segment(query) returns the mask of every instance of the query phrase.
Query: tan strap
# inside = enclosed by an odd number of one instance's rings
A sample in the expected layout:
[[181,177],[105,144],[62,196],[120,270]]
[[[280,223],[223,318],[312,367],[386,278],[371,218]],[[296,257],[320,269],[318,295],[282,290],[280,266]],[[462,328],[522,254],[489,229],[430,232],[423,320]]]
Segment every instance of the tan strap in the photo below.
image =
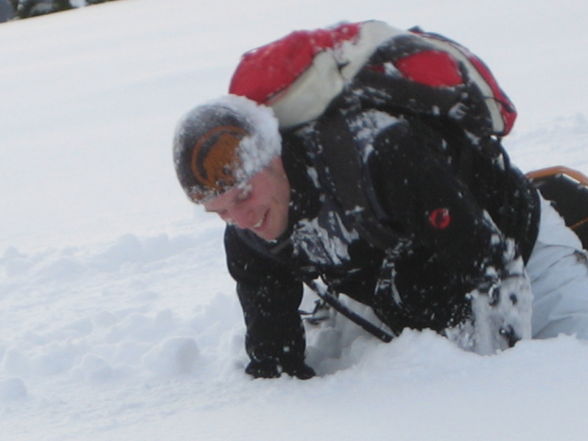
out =
[[588,186],[588,177],[582,173],[578,171],[565,166],[554,166],[536,170],[526,173],[526,176],[530,179],[539,179],[551,176],[558,174],[563,174],[568,176],[583,184]]
[[[576,170],[563,166],[553,166],[532,171],[527,173],[526,176],[530,179],[539,179],[555,175],[562,174],[567,176],[571,178],[584,185],[588,186],[588,177],[582,173]],[[574,230],[583,225],[588,223],[588,218],[585,218],[568,227]]]
[[588,218],[585,218],[580,221],[568,227],[571,228],[573,230],[575,230],[583,225],[587,224],[588,222]]

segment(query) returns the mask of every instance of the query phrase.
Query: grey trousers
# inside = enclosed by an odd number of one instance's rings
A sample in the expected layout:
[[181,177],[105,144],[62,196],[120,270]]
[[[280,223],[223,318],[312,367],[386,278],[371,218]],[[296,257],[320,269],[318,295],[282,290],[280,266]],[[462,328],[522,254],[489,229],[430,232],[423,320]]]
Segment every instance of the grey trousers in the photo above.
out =
[[533,293],[532,316],[532,338],[544,338],[555,337],[560,334],[574,335],[583,339],[588,339],[588,256],[580,241],[573,231],[565,226],[564,221],[548,202],[542,199],[541,204],[541,217],[538,238],[526,267]]

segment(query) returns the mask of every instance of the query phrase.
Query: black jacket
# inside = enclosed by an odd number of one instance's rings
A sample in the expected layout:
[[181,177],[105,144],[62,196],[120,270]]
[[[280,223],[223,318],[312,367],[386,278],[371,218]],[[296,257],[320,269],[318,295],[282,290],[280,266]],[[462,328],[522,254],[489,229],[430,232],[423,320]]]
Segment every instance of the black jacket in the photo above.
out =
[[[274,243],[268,243],[243,230],[228,225],[225,238],[228,267],[235,280],[247,327],[246,350],[253,361],[295,366],[303,362],[305,349],[304,334],[298,310],[302,295],[302,279],[320,276],[334,289],[372,307],[381,320],[397,335],[405,327],[418,329],[429,328],[440,332],[472,318],[468,294],[473,290],[488,291],[500,278],[509,277],[508,263],[519,255],[528,258],[537,235],[538,205],[536,192],[520,172],[511,165],[500,143],[492,138],[476,139],[450,122],[407,115],[394,116],[375,110],[347,109],[327,112],[319,121],[283,134],[283,161],[291,186],[291,199],[288,231]],[[339,201],[346,196],[326,187],[318,176],[337,164],[325,164],[321,151],[321,140],[334,139],[342,133],[353,137],[370,183],[370,190],[388,230],[394,232],[385,251],[371,243],[359,234],[350,215]],[[507,258],[510,238],[515,247],[515,255]]]

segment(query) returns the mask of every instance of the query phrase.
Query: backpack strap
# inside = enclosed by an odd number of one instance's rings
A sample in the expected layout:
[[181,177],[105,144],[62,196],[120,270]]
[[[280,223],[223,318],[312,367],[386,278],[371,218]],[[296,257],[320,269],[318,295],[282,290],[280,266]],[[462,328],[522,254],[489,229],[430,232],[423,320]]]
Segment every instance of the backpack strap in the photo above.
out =
[[318,177],[324,188],[334,196],[335,201],[349,218],[362,238],[376,248],[389,252],[391,244],[401,244],[405,241],[403,237],[388,227],[390,220],[377,198],[368,172],[362,161],[356,139],[350,132],[344,117],[336,114],[336,109],[329,118],[322,118],[317,121],[313,131],[317,137],[314,141],[316,151],[315,160],[319,169]]
[[557,175],[565,175],[569,177],[574,179],[585,186],[588,186],[588,177],[579,171],[572,169],[568,167],[559,165],[540,169],[536,170],[526,173],[526,176],[533,181],[548,178]]

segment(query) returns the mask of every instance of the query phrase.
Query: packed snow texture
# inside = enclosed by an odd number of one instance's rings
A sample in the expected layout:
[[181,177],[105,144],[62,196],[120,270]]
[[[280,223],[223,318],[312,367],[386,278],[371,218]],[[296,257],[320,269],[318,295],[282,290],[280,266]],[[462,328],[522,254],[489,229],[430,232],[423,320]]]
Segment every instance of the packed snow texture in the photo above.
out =
[[[586,117],[588,62],[585,56],[587,4],[584,0],[517,2],[509,0],[475,3],[458,0],[415,0],[410,2],[329,0],[195,2],[191,0],[127,0],[31,19],[0,24],[0,163],[2,216],[0,223],[0,440],[12,441],[289,440],[475,440],[584,441],[588,435],[588,345],[572,336],[522,342],[505,352],[487,357],[465,352],[432,332],[406,331],[389,345],[378,342],[341,317],[309,330],[308,361],[319,375],[311,380],[252,380],[242,372],[247,360],[243,347],[244,326],[234,287],[225,269],[221,222],[189,204],[175,180],[171,150],[174,129],[180,117],[193,106],[226,93],[230,76],[241,54],[296,29],[314,28],[344,20],[381,19],[404,29],[416,24],[459,41],[484,58],[519,109],[519,120],[505,144],[523,171],[561,163],[588,173],[588,121]],[[315,298],[307,293],[304,308],[311,309]]]

